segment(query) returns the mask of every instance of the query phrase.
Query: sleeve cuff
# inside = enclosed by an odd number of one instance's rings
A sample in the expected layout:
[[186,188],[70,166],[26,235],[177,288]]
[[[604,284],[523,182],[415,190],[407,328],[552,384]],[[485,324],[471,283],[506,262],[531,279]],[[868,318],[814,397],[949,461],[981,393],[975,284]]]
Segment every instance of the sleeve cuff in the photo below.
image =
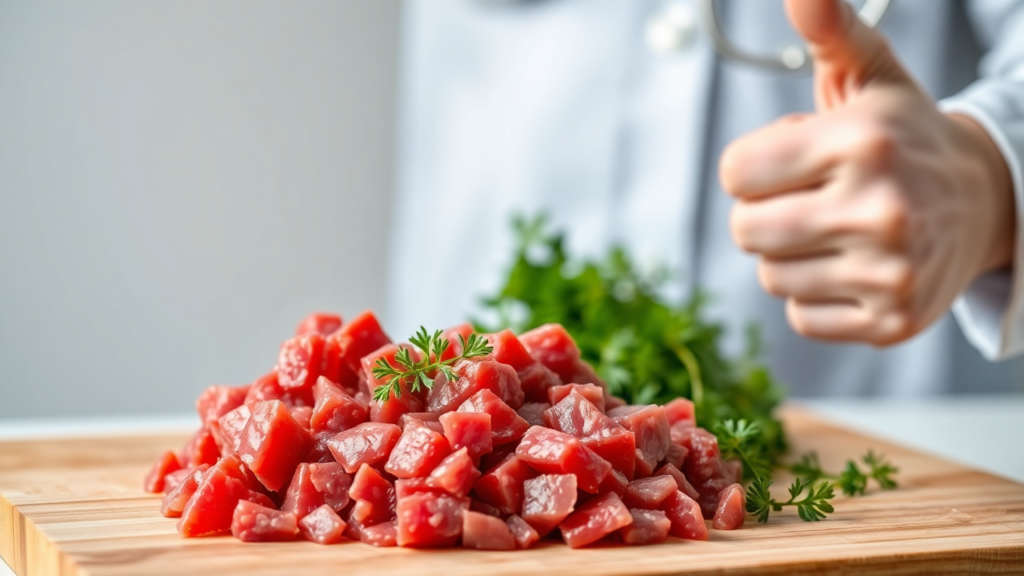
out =
[[[1013,185],[1017,218],[1017,236],[1013,268],[986,273],[975,280],[953,305],[953,312],[967,339],[989,360],[1001,360],[1024,352],[1024,176],[1021,164],[1024,153],[1024,115],[1020,95],[1006,92],[1019,90],[1020,86],[1010,86],[1004,91],[990,85],[983,88],[979,86],[953,98],[939,102],[942,112],[961,114],[974,120],[985,129],[997,146],[1008,166]],[[1009,117],[1001,123],[996,117]]]

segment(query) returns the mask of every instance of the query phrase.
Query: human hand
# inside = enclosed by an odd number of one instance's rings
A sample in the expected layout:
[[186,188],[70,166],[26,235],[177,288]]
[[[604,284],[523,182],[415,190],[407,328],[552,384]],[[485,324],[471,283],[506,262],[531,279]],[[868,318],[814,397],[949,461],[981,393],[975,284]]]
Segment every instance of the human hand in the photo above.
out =
[[1016,223],[1010,173],[997,147],[982,128],[968,117],[943,114],[898,62],[880,33],[862,24],[843,0],[787,0],[786,9],[795,28],[807,41],[814,61],[816,114],[789,116],[730,143],[719,161],[722,187],[737,200],[731,215],[732,232],[739,247],[760,256],[757,275],[766,292],[786,299],[787,320],[798,333],[812,338],[889,345],[910,338],[939,318],[979,274],[1012,263]]

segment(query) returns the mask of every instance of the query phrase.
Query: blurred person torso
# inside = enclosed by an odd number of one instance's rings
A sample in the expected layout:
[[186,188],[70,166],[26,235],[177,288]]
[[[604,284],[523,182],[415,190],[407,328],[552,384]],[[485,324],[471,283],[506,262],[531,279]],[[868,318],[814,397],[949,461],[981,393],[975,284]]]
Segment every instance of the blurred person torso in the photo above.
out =
[[[549,213],[555,226],[566,231],[570,255],[600,257],[612,243],[624,245],[638,262],[661,264],[678,273],[667,296],[682,299],[698,288],[710,294],[707,316],[726,325],[725,352],[736,355],[742,350],[744,325],[760,324],[767,362],[792,395],[903,395],[1020,390],[1024,365],[1020,360],[989,364],[965,339],[950,313],[911,341],[887,349],[815,342],[799,337],[786,323],[783,301],[765,294],[756,280],[756,258],[742,252],[731,239],[728,215],[733,200],[721,191],[716,172],[720,152],[731,140],[789,113],[813,111],[812,76],[774,72],[721,60],[696,25],[695,2],[651,0],[433,0],[405,3],[399,171],[390,265],[389,319],[400,337],[421,325],[443,328],[479,312],[479,298],[499,288],[516,246],[509,221],[513,214]],[[995,5],[942,0],[894,0],[879,27],[915,78],[937,99],[954,94],[975,79]],[[772,52],[798,41],[778,1],[736,0],[715,3],[721,26],[734,43],[754,52]],[[674,42],[659,42],[652,29],[667,23],[676,25]]]

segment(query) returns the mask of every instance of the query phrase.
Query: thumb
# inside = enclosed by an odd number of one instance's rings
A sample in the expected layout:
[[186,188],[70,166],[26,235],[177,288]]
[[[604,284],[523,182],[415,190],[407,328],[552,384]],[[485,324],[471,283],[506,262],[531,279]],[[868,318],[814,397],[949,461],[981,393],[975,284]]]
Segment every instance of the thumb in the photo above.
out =
[[844,0],[786,0],[786,8],[790,21],[798,33],[808,42],[810,54],[814,62],[816,89],[819,107],[830,108],[842,103],[871,83],[878,82],[909,82],[909,78],[890,49],[887,41],[881,33],[860,21],[852,7]]

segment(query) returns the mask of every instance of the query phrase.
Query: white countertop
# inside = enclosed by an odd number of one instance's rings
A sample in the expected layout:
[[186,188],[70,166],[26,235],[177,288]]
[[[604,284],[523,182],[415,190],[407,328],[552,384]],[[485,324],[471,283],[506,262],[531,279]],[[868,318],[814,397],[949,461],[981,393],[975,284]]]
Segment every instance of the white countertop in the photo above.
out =
[[[928,399],[840,399],[804,400],[799,403],[822,413],[832,422],[1024,483],[1024,395],[1000,396],[963,396]],[[192,414],[140,417],[106,417],[17,420],[0,420],[0,440],[66,436],[70,434],[115,435],[128,433],[194,430],[198,425],[198,418]],[[0,576],[14,576],[13,571],[0,561]]]

